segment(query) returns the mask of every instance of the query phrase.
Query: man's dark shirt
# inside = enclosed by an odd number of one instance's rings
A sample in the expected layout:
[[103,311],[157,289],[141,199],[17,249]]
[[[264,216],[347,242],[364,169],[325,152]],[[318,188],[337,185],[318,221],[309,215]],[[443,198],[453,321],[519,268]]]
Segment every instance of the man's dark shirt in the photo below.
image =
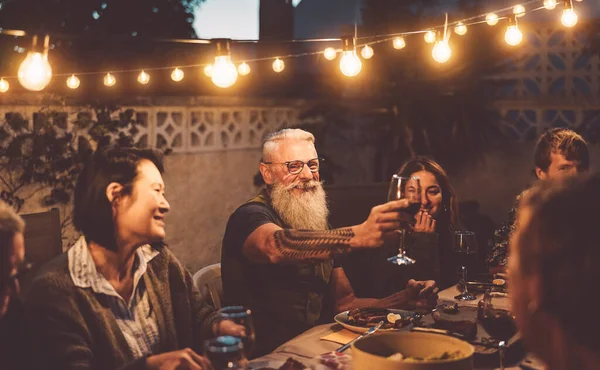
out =
[[281,263],[277,264],[252,262],[243,255],[243,245],[251,233],[263,224],[272,223],[284,228],[289,228],[280,218],[272,207],[268,194],[264,190],[260,195],[238,208],[231,216],[228,222],[222,246],[222,275],[224,299],[224,305],[242,305],[252,309],[256,334],[256,347],[251,357],[257,357],[270,352],[280,345],[315,325],[320,314],[323,296],[327,291],[332,265],[330,261],[314,263]]

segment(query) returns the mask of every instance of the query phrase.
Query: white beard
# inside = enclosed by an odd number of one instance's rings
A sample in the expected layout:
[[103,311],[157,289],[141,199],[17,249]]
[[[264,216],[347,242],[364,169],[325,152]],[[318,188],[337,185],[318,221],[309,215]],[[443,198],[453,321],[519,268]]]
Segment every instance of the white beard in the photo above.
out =
[[[275,183],[272,188],[271,195],[273,207],[283,221],[293,229],[316,230],[325,230],[329,228],[327,223],[329,212],[326,196],[321,183],[315,180],[309,180],[311,181],[295,183],[285,186]],[[310,189],[298,194],[293,192],[293,188]]]

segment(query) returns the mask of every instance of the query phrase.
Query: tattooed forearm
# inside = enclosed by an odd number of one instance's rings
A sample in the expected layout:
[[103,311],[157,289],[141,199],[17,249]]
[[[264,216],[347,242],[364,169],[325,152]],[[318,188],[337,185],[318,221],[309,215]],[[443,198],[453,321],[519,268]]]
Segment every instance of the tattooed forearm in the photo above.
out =
[[351,228],[319,231],[305,230],[293,230],[287,229],[279,230],[274,233],[275,246],[278,252],[287,259],[300,260],[312,260],[329,259],[336,255],[346,253],[350,251],[350,241],[355,235]]

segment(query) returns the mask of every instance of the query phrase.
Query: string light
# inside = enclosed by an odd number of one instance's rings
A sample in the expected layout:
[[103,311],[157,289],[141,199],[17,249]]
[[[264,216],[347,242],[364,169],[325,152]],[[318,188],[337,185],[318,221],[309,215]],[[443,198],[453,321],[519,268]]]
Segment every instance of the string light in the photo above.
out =
[[445,63],[450,59],[451,55],[451,50],[448,43],[450,36],[447,31],[448,23],[448,16],[446,12],[446,19],[444,27],[444,32],[437,35],[438,36],[434,46],[432,50],[432,56],[435,61],[439,63]]
[[487,24],[491,26],[495,26],[498,23],[499,19],[498,15],[494,13],[490,13],[486,15],[486,20]]
[[342,56],[340,60],[340,69],[343,74],[348,77],[353,77],[359,74],[362,68],[362,63],[356,52],[355,37],[347,36],[342,38],[343,45],[343,49]]
[[365,59],[369,59],[373,57],[374,53],[372,46],[366,45],[362,48],[361,52],[361,56]]
[[543,4],[546,9],[549,10],[554,10],[557,5],[557,1],[555,0],[544,0]]
[[66,80],[66,85],[71,89],[77,89],[80,85],[80,79],[73,74]]
[[116,84],[116,80],[114,76],[110,73],[107,73],[104,78],[104,85],[110,87],[115,85]]
[[176,82],[180,82],[184,77],[184,73],[181,69],[177,68],[176,68],[172,71],[171,75],[171,79]]
[[245,62],[242,62],[238,67],[238,73],[243,76],[245,76],[249,74],[251,70],[249,65]]
[[142,70],[138,76],[137,81],[141,84],[148,84],[150,80],[150,78],[149,74]]
[[454,29],[454,32],[459,35],[462,36],[466,34],[467,32],[467,26],[461,22],[458,22]]
[[518,45],[522,42],[523,36],[522,32],[519,30],[516,18],[516,16],[512,16],[507,18],[509,23],[505,35],[505,40],[509,45],[514,46]]
[[281,60],[282,59],[276,58],[272,65],[273,70],[277,73],[279,73],[283,71],[285,67],[285,63]]
[[436,38],[436,34],[434,31],[430,30],[426,32],[424,36],[425,42],[430,44],[435,42]]
[[323,54],[326,60],[333,60],[336,58],[337,54],[336,50],[334,48],[330,47],[329,47],[325,49]]
[[215,60],[211,72],[211,80],[217,87],[226,88],[231,87],[237,81],[238,73],[237,69],[231,60],[230,49],[230,39],[216,39],[213,40],[216,49]]
[[525,15],[525,11],[526,11],[524,6],[520,4],[514,6],[513,11],[514,15],[518,16],[516,17],[521,17]]
[[393,47],[398,50],[403,48],[406,47],[406,43],[403,37],[399,36],[393,39]]
[[204,67],[203,72],[205,75],[206,76],[210,78],[211,76],[212,78],[212,73],[213,65],[211,64],[209,64]]
[[7,91],[8,91],[9,87],[9,83],[5,80],[3,79],[5,78],[0,78],[0,92],[3,93]]
[[24,60],[21,64],[18,71],[18,80],[24,88],[34,91],[40,91],[48,85],[52,77],[52,69],[48,61],[48,56],[49,36],[46,36],[44,42],[43,54],[37,51],[36,52],[37,36],[33,36],[32,47]]
[[573,8],[573,6],[570,0],[565,0],[564,7],[565,5],[561,18],[561,22],[564,26],[569,28],[573,27],[577,24],[578,20],[578,16],[575,12]]

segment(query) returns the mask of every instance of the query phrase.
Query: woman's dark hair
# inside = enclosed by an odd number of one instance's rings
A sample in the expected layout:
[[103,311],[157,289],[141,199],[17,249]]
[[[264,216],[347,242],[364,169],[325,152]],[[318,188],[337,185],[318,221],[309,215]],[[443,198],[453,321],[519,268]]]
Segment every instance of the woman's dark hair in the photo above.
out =
[[516,235],[518,247],[519,265],[520,273],[525,277],[537,277],[541,283],[541,309],[556,316],[572,339],[596,351],[600,350],[600,321],[582,313],[581,307],[597,307],[600,302],[599,296],[594,294],[600,281],[600,270],[596,264],[600,259],[600,229],[598,225],[597,216],[600,211],[600,174],[575,176],[563,181],[540,181],[525,194],[520,203],[519,218],[528,212],[528,220],[522,220]]
[[112,250],[116,249],[115,233],[112,206],[106,195],[106,190],[109,184],[114,182],[122,185],[123,189],[120,194],[121,196],[130,195],[132,191],[134,182],[137,176],[139,162],[143,160],[149,160],[157,167],[160,173],[164,172],[162,154],[153,150],[129,148],[113,148],[98,151],[94,153],[85,165],[77,180],[75,189],[73,219],[75,227],[89,240],[93,241],[106,248]]
[[438,221],[438,226],[448,228],[449,230],[453,230],[457,228],[458,216],[458,202],[451,186],[447,175],[443,168],[434,160],[424,157],[416,157],[405,162],[397,173],[400,176],[405,177],[409,177],[413,174],[420,171],[426,171],[432,173],[435,177],[442,190],[442,214]]

